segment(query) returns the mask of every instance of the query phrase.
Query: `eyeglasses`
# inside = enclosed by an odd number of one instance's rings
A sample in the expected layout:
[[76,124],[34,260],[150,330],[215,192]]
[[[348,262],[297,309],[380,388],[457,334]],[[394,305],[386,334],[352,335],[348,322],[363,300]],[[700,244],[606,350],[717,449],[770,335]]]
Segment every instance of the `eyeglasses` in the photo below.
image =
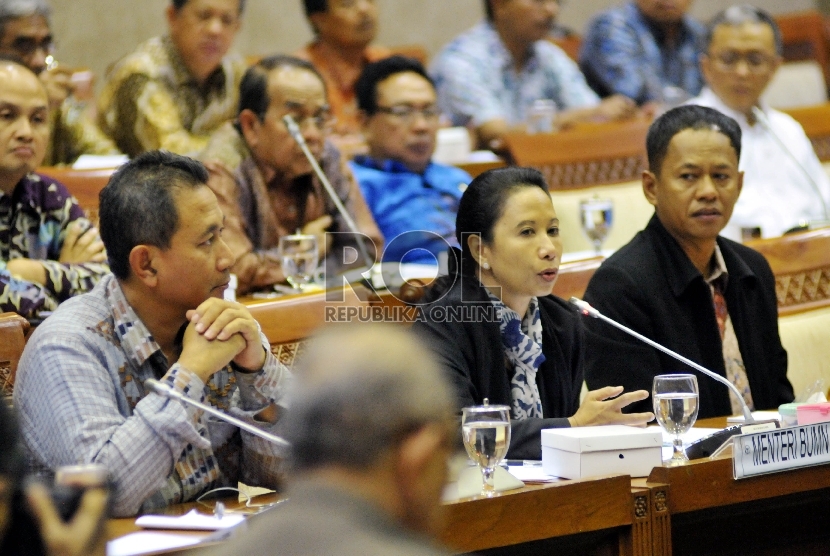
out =
[[48,55],[53,53],[55,46],[52,36],[48,36],[39,41],[31,37],[18,37],[14,39],[10,45],[10,48],[23,58],[27,58],[31,56],[39,50],[41,50]]
[[400,104],[389,107],[380,106],[376,107],[376,112],[388,114],[406,124],[411,124],[415,119],[416,115],[420,115],[429,123],[433,123],[437,122],[440,116],[441,112],[437,106],[431,105],[420,108],[413,106],[404,104]]
[[750,73],[760,74],[770,70],[774,62],[773,57],[765,53],[756,51],[743,53],[735,51],[726,51],[715,55],[713,59],[717,67],[723,71],[735,71],[742,60],[746,63],[746,67]]
[[310,124],[319,130],[326,131],[330,129],[334,124],[335,120],[332,116],[329,108],[323,108],[311,115],[307,115],[299,111],[290,110],[285,114],[291,116],[300,128]]

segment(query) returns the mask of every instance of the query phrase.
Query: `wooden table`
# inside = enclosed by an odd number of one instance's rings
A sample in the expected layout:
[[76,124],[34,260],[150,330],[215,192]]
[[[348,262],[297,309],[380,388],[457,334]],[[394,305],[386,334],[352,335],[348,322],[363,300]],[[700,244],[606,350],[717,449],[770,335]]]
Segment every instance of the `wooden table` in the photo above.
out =
[[[687,555],[751,554],[755,556],[778,554],[830,554],[830,466],[820,466],[738,480],[732,479],[732,458],[726,457],[714,460],[703,459],[678,467],[655,467],[647,480],[632,480],[632,486],[661,486],[668,491],[667,504],[671,522],[669,551],[662,554]],[[722,428],[726,425],[725,418],[703,420],[698,425]]]
[[[748,554],[757,555],[830,554],[830,466],[820,466],[734,481],[732,477],[732,460],[727,458],[698,460],[679,467],[655,467],[647,478],[632,479],[623,475],[531,485],[490,498],[474,497],[445,504],[445,525],[439,539],[456,552],[471,552],[489,555],[520,554],[527,556],[539,554],[617,554],[629,556],[660,556]],[[115,538],[138,530],[132,518],[110,520],[108,536]],[[723,428],[726,419],[703,419],[698,426]],[[184,513],[193,507],[193,503],[170,507],[169,513]]]

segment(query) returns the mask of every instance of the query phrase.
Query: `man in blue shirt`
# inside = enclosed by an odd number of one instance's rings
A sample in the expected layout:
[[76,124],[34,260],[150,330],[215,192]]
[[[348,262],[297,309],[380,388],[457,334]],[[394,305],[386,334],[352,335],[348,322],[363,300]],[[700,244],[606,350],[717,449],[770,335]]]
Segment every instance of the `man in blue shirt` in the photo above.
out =
[[399,55],[367,65],[356,84],[356,93],[362,128],[369,150],[369,155],[355,157],[351,167],[371,211],[387,242],[382,260],[397,262],[434,262],[438,254],[454,243],[455,219],[459,198],[472,177],[460,169],[430,162],[435,146],[440,112],[436,104],[436,93],[433,83],[419,62]]
[[584,37],[580,54],[580,66],[589,84],[601,96],[620,94],[633,99],[639,104],[650,102],[678,103],[699,93],[703,83],[698,61],[704,47],[705,27],[686,14],[693,0],[631,0],[624,5],[602,12],[591,21]]

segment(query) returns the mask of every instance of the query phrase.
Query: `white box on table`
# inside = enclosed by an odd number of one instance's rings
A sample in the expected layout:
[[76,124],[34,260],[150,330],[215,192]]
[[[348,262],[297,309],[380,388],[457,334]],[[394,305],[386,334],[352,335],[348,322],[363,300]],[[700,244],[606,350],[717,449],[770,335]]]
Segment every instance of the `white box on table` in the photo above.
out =
[[648,476],[653,467],[662,465],[662,431],[658,428],[639,428],[619,425],[550,429],[541,430],[542,460],[545,473],[563,478],[574,479],[600,475],[617,474],[626,474],[636,477]]

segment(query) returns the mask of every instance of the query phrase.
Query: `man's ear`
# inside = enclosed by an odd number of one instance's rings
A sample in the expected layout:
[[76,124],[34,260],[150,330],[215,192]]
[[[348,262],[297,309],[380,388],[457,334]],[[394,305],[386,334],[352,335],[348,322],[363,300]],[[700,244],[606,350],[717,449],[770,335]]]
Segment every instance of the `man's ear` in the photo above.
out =
[[158,277],[157,270],[154,265],[157,261],[157,257],[159,250],[156,246],[138,245],[133,248],[130,253],[129,258],[131,273],[140,281],[148,287],[155,287],[158,283]]
[[745,175],[743,171],[739,171],[737,177],[737,187],[739,196],[742,189],[742,188],[744,180],[744,175]]
[[258,142],[259,130],[262,123],[257,115],[251,109],[243,109],[238,116],[239,127],[245,141],[249,147],[255,147]]
[[440,449],[446,442],[446,427],[439,423],[429,423],[407,436],[400,444],[397,450],[397,472],[399,481],[410,487],[417,487],[430,465],[433,458],[443,453]]
[[371,116],[367,114],[364,110],[359,110],[357,116],[359,125],[360,125],[362,133],[366,142],[369,143],[369,136],[371,132],[369,128],[369,123]]
[[702,53],[699,57],[699,66],[704,79],[707,84],[711,83],[711,60],[706,53]]
[[167,20],[168,26],[170,27],[174,26],[177,20],[178,10],[172,4],[168,5],[165,11],[165,15]]
[[658,177],[652,172],[644,169],[642,176],[642,186],[644,194],[648,202],[656,208],[657,206],[656,190],[658,186]]
[[320,35],[320,31],[321,25],[325,25],[325,19],[327,14],[323,12],[316,12],[308,16],[309,23],[315,35]]

